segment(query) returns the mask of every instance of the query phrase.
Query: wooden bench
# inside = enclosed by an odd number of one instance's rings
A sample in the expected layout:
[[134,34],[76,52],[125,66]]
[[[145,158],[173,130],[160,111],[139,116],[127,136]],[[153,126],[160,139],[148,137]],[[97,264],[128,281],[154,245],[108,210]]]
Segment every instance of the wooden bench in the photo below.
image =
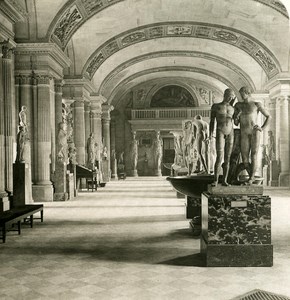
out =
[[[0,213],[0,227],[2,231],[2,240],[4,244],[6,240],[6,235],[7,231],[11,230],[12,226],[17,223],[17,229],[19,236],[21,233],[21,220],[25,220],[29,222],[31,229],[33,226],[33,220],[36,219],[40,219],[42,223],[43,221],[43,206],[42,204],[38,205],[27,205],[14,208],[10,210],[6,211]],[[38,218],[34,218],[34,214],[38,212],[40,212],[40,217]]]

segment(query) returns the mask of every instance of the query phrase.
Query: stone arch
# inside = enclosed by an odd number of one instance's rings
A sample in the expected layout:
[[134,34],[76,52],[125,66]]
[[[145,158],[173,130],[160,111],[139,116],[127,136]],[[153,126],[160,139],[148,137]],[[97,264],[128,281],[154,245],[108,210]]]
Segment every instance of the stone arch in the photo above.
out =
[[166,22],[164,23],[156,23],[130,29],[110,39],[97,48],[93,54],[89,58],[84,66],[82,73],[83,75],[87,74],[91,78],[92,78],[97,69],[112,55],[118,51],[137,43],[143,42],[147,40],[172,37],[177,38],[179,37],[186,38],[206,39],[229,44],[245,52],[255,60],[265,72],[268,78],[272,78],[282,70],[280,64],[272,52],[258,40],[244,32],[228,27],[216,24],[212,24],[197,22]]
[[239,67],[233,63],[221,57],[208,53],[204,53],[196,51],[157,51],[150,53],[146,54],[135,57],[123,63],[109,73],[104,79],[99,89],[99,94],[103,94],[107,86],[112,78],[125,69],[141,61],[148,59],[160,57],[180,56],[181,57],[200,57],[217,62],[226,66],[230,69],[237,73],[244,81],[246,86],[250,86],[252,90],[256,90],[255,84],[249,76]]
[[[68,0],[62,7],[58,12],[55,17],[52,21],[48,29],[46,38],[50,41],[53,40],[57,42],[62,48],[66,48],[67,44],[73,35],[85,22],[105,9],[120,2],[125,0],[98,0],[94,1],[86,0]],[[287,10],[283,4],[279,0],[274,1],[266,0],[253,0],[269,7],[281,13],[284,17],[289,18]]]

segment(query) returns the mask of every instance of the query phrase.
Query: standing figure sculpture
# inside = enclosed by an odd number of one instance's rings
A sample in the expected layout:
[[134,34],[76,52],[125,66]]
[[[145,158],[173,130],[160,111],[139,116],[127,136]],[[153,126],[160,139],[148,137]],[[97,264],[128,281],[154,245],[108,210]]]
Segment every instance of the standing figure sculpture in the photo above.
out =
[[134,130],[131,145],[131,165],[133,173],[133,176],[137,176],[137,172],[138,156],[138,148],[139,142],[136,138],[136,133]]
[[91,168],[93,168],[95,163],[95,142],[96,144],[94,137],[94,133],[90,133],[90,135],[87,141],[87,166]]
[[217,186],[220,173],[221,165],[224,157],[223,168],[223,174],[222,185],[227,186],[229,185],[227,181],[228,173],[229,171],[230,157],[232,150],[234,138],[233,124],[233,120],[234,108],[231,103],[235,98],[234,92],[230,89],[226,89],[224,93],[223,101],[220,103],[213,104],[211,108],[210,127],[210,140],[213,136],[214,129],[216,121],[216,160],[214,168],[214,181],[213,186]]
[[161,176],[161,165],[163,153],[163,144],[162,139],[160,136],[160,131],[157,131],[156,134],[156,138],[154,142],[154,147],[155,161],[156,171],[156,175]]
[[204,121],[200,115],[196,115],[194,119],[194,124],[196,125],[197,129],[196,136],[197,144],[197,148],[199,159],[203,168],[204,172],[208,173],[209,165],[209,127],[208,123]]
[[192,154],[195,140],[196,132],[196,126],[190,121],[186,121],[184,125],[183,132],[183,141],[184,145],[183,150],[183,155],[184,163],[185,167],[187,167],[189,171],[189,174],[191,174],[191,170],[192,166],[191,167],[192,159]]
[[27,129],[27,108],[26,106],[22,106],[21,109],[21,111],[19,113],[19,118],[20,124],[19,124],[22,128],[23,126],[26,131]]
[[[249,177],[248,184],[252,184],[255,178],[255,174],[257,170],[258,166],[258,152],[260,145],[260,141],[261,133],[268,124],[270,119],[270,115],[262,106],[259,102],[250,101],[251,93],[248,87],[242,87],[239,91],[243,102],[239,102],[235,104],[235,109],[234,122],[236,126],[240,124],[241,140],[241,152],[242,160],[244,167],[248,173]],[[265,120],[261,128],[257,123],[257,118],[260,111],[265,118]],[[251,163],[249,162],[251,157]]]
[[28,140],[28,135],[25,127],[23,126],[19,126],[19,130],[17,134],[17,141],[16,139],[17,145],[17,149],[16,162],[20,163],[24,163],[25,161],[25,152],[26,143],[29,139]]
[[268,141],[267,150],[267,154],[269,161],[271,161],[275,159],[275,139],[272,131],[268,131]]
[[62,122],[60,122],[59,125],[57,139],[57,152],[58,150],[57,158],[58,162],[63,163],[66,161],[67,153],[67,137],[66,128],[66,124]]

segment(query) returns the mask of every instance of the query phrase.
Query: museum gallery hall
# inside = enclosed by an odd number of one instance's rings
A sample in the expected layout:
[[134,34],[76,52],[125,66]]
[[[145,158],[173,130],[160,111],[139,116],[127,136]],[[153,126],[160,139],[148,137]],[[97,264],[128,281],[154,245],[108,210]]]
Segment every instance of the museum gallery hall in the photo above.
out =
[[290,299],[290,123],[290,37],[289,16],[290,2],[285,0],[0,0],[0,299],[181,299],[227,300],[274,299]]

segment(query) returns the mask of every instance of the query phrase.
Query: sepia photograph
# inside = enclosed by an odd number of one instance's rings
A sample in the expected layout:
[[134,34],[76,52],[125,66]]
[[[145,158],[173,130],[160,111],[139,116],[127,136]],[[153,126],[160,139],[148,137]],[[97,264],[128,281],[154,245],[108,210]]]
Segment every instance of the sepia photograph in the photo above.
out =
[[290,0],[0,0],[0,300],[260,300],[290,300]]

